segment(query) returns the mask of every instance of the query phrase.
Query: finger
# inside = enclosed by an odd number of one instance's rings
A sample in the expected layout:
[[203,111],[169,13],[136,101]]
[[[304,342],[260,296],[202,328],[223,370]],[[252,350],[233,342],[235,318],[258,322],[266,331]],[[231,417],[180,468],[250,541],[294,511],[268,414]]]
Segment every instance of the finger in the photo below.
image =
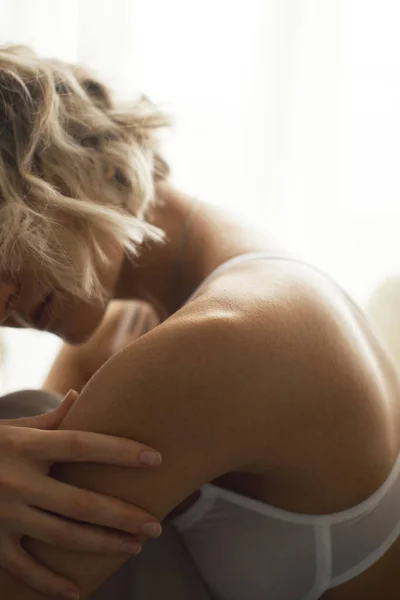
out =
[[154,328],[161,323],[157,315],[154,310],[151,310],[150,312],[150,316],[149,331]]
[[131,325],[131,334],[139,336],[147,332],[148,330],[147,325],[149,313],[148,309],[142,305],[138,307]]
[[55,410],[47,414],[48,418],[51,420],[54,427],[49,427],[52,429],[58,427],[66,416],[72,407],[75,403],[79,396],[78,392],[72,389],[64,396],[64,397],[59,407]]
[[53,430],[58,428],[72,407],[79,396],[79,395],[76,391],[71,389],[64,397],[60,405],[54,410],[50,412],[40,416],[41,421],[36,425],[32,426],[38,429]]
[[0,559],[1,565],[14,576],[29,586],[42,593],[48,595],[68,598],[67,593],[71,594],[69,598],[73,598],[73,592],[77,600],[79,597],[79,592],[74,583],[53,572],[34,560],[22,547],[17,538],[7,545],[6,551],[1,552]]
[[146,316],[143,333],[147,333],[148,332],[153,328],[152,323],[152,314],[150,310],[147,310],[146,312]]
[[[30,504],[41,509],[78,521],[88,523],[138,535],[142,534],[152,537],[158,537],[161,532],[161,527],[156,519],[141,508],[131,505],[121,500],[80,488],[45,477],[42,481],[39,479],[40,488],[29,494],[28,500]],[[154,535],[144,526],[152,523],[154,531]]]
[[40,540],[53,546],[75,551],[115,555],[124,553],[139,554],[141,547],[139,537],[92,525],[80,524],[60,518],[55,515],[31,507],[29,512],[25,513],[24,530],[30,537]]
[[82,431],[50,431],[42,432],[38,435],[32,435],[29,440],[24,440],[24,449],[30,453],[32,458],[53,462],[90,462],[130,467],[159,466],[162,461],[161,455],[156,451],[148,446],[132,440],[97,433]]

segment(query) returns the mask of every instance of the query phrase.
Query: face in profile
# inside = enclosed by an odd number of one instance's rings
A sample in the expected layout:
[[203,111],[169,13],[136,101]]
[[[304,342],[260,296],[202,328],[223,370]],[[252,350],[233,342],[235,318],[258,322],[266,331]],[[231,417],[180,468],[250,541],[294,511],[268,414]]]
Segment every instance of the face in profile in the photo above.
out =
[[101,320],[108,302],[113,297],[124,255],[134,253],[144,239],[162,239],[160,232],[144,221],[143,216],[154,197],[154,180],[168,176],[168,167],[157,152],[157,130],[168,125],[168,119],[146,98],[142,97],[126,108],[115,103],[107,87],[86,70],[57,60],[42,58],[25,47],[0,47],[0,298],[2,303],[0,319],[3,324],[20,327],[33,327],[53,332],[72,343],[82,342],[90,336]]
[[73,344],[78,344],[84,342],[92,335],[104,316],[109,301],[113,298],[124,256],[123,248],[114,243],[104,244],[104,251],[107,256],[107,262],[97,267],[97,274],[103,290],[102,298],[86,300],[49,284],[41,284],[40,269],[25,269],[11,279],[0,283],[0,294],[4,303],[4,318],[2,324],[9,327],[32,328],[53,333],[59,336],[67,342]]

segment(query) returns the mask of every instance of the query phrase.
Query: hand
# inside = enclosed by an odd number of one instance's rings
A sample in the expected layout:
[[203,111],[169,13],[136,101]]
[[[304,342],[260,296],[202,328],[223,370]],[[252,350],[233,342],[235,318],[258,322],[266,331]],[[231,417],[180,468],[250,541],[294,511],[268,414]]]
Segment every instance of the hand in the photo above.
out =
[[104,496],[57,481],[48,476],[51,465],[57,462],[96,462],[131,467],[156,466],[161,463],[161,456],[149,447],[130,440],[100,434],[78,431],[56,431],[77,397],[77,392],[71,391],[67,395],[60,407],[50,413],[22,419],[0,420],[0,566],[32,587],[45,594],[63,596],[68,591],[77,591],[74,584],[49,570],[34,560],[24,549],[21,543],[22,536],[28,536],[55,546],[81,551],[116,554],[121,553],[137,554],[140,550],[137,535],[150,533],[141,529],[145,523],[151,523],[162,532],[157,520],[141,509],[110,497]]

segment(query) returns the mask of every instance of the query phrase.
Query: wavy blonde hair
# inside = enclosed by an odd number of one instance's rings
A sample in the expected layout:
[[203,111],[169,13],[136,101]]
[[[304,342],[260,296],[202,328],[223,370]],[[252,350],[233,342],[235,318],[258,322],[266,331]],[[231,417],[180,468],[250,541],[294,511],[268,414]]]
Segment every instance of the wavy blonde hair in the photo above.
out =
[[25,46],[0,47],[0,275],[17,276],[21,269],[32,269],[41,282],[85,299],[101,298],[103,291],[97,272],[97,265],[108,260],[101,243],[105,238],[118,241],[129,253],[135,255],[144,238],[162,239],[162,232],[145,222],[145,210],[154,199],[154,182],[168,175],[169,169],[158,150],[158,129],[169,125],[169,119],[143,96],[126,109],[114,104],[108,89],[85,69],[56,60],[41,58]]

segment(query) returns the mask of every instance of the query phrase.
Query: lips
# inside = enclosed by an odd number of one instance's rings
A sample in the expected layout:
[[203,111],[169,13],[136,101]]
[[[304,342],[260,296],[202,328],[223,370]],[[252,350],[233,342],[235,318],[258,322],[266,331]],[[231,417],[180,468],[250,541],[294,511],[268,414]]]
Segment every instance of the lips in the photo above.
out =
[[33,324],[36,328],[42,330],[46,330],[49,326],[52,314],[53,304],[54,295],[50,293],[41,304],[32,312],[30,317]]

